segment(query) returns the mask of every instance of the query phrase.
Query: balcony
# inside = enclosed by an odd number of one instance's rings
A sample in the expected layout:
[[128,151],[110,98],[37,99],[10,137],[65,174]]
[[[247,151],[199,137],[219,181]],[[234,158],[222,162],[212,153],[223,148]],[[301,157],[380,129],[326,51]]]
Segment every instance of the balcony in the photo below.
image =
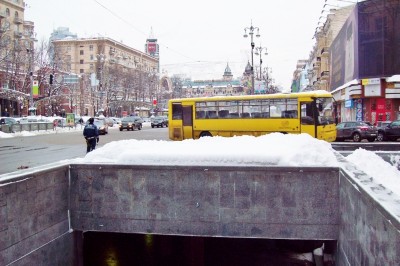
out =
[[14,37],[17,38],[22,38],[23,34],[22,32],[16,31],[14,33]]
[[329,47],[323,47],[321,51],[321,56],[325,57],[329,56]]
[[17,24],[23,24],[23,20],[21,18],[15,17],[14,19],[14,23]]
[[325,81],[329,80],[330,75],[329,71],[325,71],[321,72],[321,80],[327,80]]
[[322,62],[318,61],[313,64],[313,68],[314,70],[318,70],[320,68],[321,64],[321,63]]

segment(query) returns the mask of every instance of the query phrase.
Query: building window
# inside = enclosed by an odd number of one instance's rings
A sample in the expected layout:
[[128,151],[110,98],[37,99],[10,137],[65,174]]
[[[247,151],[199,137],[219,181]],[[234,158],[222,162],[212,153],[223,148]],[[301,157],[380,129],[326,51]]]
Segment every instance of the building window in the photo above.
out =
[[14,14],[15,18],[17,18],[18,20],[19,15],[17,11],[15,11],[15,16]]
[[90,56],[90,60],[94,60],[94,55],[92,53]]
[[6,8],[6,16],[9,17],[10,16],[10,12],[9,8]]
[[67,46],[67,52],[70,52],[71,50],[71,46]]
[[89,48],[90,51],[93,51],[94,47],[93,45],[90,45]]
[[80,69],[80,73],[84,73],[84,69]]
[[80,50],[80,55],[84,55],[84,50]]
[[94,70],[94,65],[92,64],[90,64],[90,70]]
[[80,64],[84,64],[84,60],[81,59],[80,62]]

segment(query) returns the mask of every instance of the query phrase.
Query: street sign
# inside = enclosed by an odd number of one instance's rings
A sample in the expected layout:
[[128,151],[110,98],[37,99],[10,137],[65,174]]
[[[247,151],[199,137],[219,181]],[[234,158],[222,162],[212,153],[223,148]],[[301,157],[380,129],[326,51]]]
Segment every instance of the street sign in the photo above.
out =
[[73,74],[71,75],[64,75],[64,83],[67,84],[75,84],[79,83],[79,76],[77,75],[73,75]]

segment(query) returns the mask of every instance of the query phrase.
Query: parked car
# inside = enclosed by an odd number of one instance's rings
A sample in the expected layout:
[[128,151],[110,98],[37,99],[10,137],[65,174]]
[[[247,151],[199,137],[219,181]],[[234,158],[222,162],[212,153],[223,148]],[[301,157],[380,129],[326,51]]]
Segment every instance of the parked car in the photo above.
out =
[[168,126],[168,116],[160,116],[164,119],[164,123],[167,128]]
[[400,139],[400,120],[397,120],[390,123],[385,126],[380,127],[378,130],[377,141],[384,141],[388,140],[391,141],[396,141],[399,137]]
[[165,120],[165,118],[161,116],[156,116],[151,119],[151,126],[152,128],[157,127],[165,127],[163,126],[167,127],[168,125],[168,120]]
[[6,124],[10,126],[12,126],[12,125],[17,123],[17,120],[11,117],[1,117],[0,120],[0,125],[2,124]]
[[136,129],[141,130],[143,121],[142,120],[139,116],[128,116],[123,118],[122,118],[121,122],[119,126],[119,130],[121,131],[125,129],[129,131],[129,130],[133,130]]
[[[95,118],[94,121],[94,125],[96,125],[98,129],[100,135],[103,135],[108,134],[108,126],[105,120],[106,119],[101,119]],[[88,123],[89,123],[89,121],[85,122]]]
[[337,124],[336,129],[337,132],[336,141],[352,140],[355,142],[359,142],[363,139],[367,139],[369,142],[373,142],[377,136],[378,131],[376,127],[371,124],[371,123],[363,121],[347,121],[349,122],[344,122]]

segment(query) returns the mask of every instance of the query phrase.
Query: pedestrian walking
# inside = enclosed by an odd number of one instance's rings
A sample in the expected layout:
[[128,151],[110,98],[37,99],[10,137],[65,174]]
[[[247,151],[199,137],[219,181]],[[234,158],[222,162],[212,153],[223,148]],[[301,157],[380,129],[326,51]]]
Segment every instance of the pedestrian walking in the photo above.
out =
[[97,126],[94,123],[94,118],[89,118],[88,122],[90,122],[84,127],[83,134],[83,135],[86,141],[87,147],[87,153],[95,149],[96,145],[99,141],[99,134]]

